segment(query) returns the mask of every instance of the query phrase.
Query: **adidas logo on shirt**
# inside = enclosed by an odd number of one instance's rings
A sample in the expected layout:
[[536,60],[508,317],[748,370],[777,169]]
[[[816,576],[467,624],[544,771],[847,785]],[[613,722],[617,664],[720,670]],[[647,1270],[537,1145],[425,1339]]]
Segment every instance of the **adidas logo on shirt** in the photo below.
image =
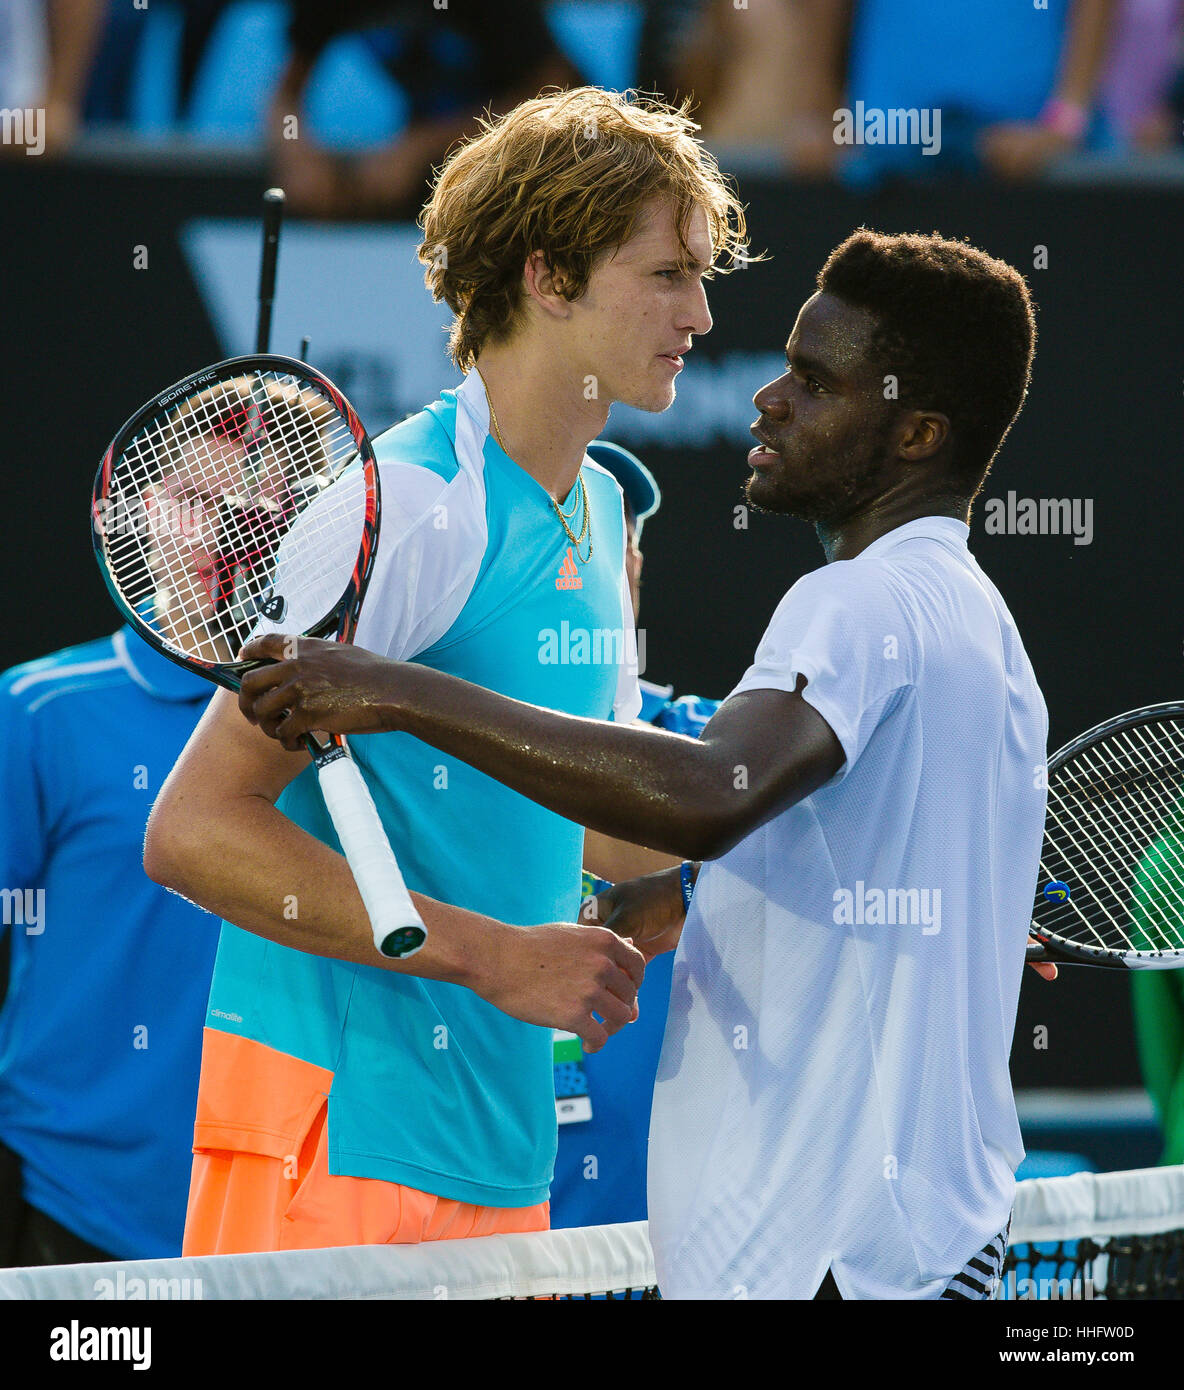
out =
[[569,546],[555,582],[556,590],[565,590],[582,589],[582,579],[579,575],[572,548]]

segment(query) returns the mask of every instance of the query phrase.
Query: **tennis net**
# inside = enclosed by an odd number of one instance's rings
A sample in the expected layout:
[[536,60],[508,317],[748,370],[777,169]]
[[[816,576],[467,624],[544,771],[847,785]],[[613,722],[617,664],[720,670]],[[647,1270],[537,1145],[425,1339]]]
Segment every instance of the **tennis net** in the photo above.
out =
[[[654,1300],[660,1298],[645,1222],[399,1246],[381,1246],[0,1270],[0,1299],[119,1300]],[[1035,1180],[1019,1184],[1000,1296],[1019,1299],[1184,1299],[1184,1166]]]
[[1019,1184],[999,1297],[1006,1299],[1117,1300],[1184,1299],[1184,1166],[1180,1166],[1033,1180]]
[[302,1300],[370,1300],[655,1299],[659,1297],[645,1222],[432,1242],[419,1245],[363,1246],[316,1250],[0,1270],[0,1299]]

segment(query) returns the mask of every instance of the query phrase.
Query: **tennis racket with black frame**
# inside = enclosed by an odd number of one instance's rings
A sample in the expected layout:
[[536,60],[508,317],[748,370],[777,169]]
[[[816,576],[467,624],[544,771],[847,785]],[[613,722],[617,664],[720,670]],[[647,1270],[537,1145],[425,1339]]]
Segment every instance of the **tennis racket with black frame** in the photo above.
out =
[[1129,970],[1184,968],[1184,702],[1170,702],[1137,709],[1105,721],[1077,737],[1054,754],[1048,765],[1048,805],[1031,933],[1037,944],[1028,946],[1027,959]]
[[[277,354],[235,357],[193,373],[143,405],[117,432],[99,466],[92,501],[94,550],[109,591],[125,619],[148,643],[169,659],[231,691],[239,691],[245,673],[267,663],[237,659],[243,644],[265,619],[273,630],[349,642],[355,633],[379,538],[380,498],[378,471],[371,442],[354,409],[330,380],[306,364]],[[428,934],[411,900],[368,788],[341,735],[322,742],[306,736],[325,802],[368,913],[377,949],[386,957],[409,957],[421,948]]]

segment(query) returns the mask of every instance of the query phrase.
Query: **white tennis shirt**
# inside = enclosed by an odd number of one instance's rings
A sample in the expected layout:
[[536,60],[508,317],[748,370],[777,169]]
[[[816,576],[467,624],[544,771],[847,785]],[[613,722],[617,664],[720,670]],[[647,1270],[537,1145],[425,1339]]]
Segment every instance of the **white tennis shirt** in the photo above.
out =
[[932,1298],[1008,1222],[1022,1149],[1008,1066],[1044,823],[1047,712],[1031,666],[1005,602],[967,549],[968,526],[950,517],[926,517],[894,529],[851,560],[830,563],[798,580],[780,603],[736,692],[795,688],[799,673],[808,679],[802,697],[820,712],[841,743],[847,759],[829,782],[702,868],[674,964],[670,1009],[653,1103],[649,1168],[650,1233],[663,1295],[676,1298],[812,1298],[829,1267],[844,1298]]

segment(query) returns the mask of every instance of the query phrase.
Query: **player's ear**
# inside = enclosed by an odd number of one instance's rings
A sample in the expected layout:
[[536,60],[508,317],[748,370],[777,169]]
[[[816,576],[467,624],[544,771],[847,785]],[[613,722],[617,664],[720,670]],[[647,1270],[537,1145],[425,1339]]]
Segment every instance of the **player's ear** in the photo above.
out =
[[563,278],[548,264],[544,252],[536,250],[527,257],[524,268],[524,279],[527,290],[532,300],[547,313],[555,317],[566,318],[570,312],[570,303],[563,295]]
[[931,411],[915,411],[907,413],[903,421],[897,449],[897,455],[908,462],[924,462],[942,451],[950,437],[950,422],[944,414]]

